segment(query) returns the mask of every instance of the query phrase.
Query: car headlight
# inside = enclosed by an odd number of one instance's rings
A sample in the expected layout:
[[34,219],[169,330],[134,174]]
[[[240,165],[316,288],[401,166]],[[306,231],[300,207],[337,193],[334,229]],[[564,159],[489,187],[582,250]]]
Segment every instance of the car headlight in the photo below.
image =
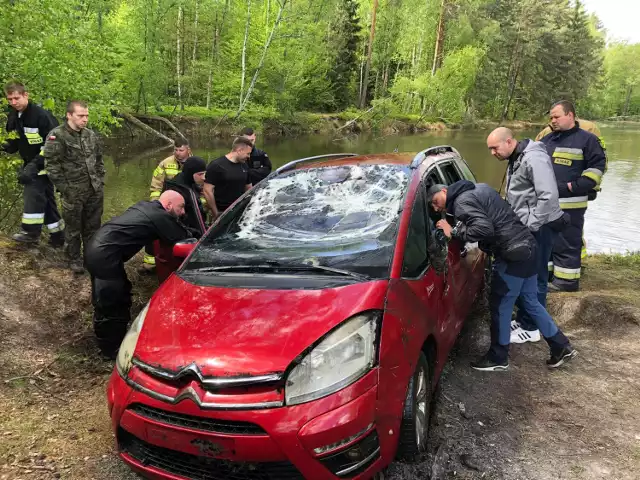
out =
[[116,364],[119,374],[125,379],[132,365],[133,354],[135,350],[139,335],[143,325],[149,306],[149,304],[147,304],[133,322],[122,342],[116,359]]
[[348,386],[360,378],[376,364],[377,356],[377,336],[381,315],[380,311],[373,311],[354,316],[331,333],[316,346],[292,369],[287,378],[285,389],[286,405],[293,405],[303,403],[327,396]]

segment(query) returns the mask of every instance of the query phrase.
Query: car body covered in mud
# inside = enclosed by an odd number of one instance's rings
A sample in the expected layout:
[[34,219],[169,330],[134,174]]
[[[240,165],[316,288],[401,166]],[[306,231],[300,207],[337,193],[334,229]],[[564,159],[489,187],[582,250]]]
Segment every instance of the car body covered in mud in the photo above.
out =
[[415,155],[401,154],[370,155],[336,154],[296,161],[282,167],[238,200],[196,244],[176,244],[173,255],[187,258],[178,270],[164,281],[132,325],[122,345],[108,388],[108,402],[120,456],[136,471],[152,479],[302,479],[371,478],[396,458],[412,459],[425,450],[432,394],[450,350],[484,280],[485,256],[475,245],[463,245],[458,241],[445,242],[435,234],[435,218],[426,201],[426,189],[433,183],[449,184],[460,179],[476,180],[454,147],[432,147]]

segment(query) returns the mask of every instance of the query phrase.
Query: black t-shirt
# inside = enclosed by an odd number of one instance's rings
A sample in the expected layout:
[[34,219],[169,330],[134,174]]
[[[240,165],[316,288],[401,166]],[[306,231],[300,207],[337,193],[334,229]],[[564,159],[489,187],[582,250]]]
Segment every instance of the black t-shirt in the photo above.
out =
[[220,211],[224,211],[244,193],[246,185],[250,183],[248,172],[250,168],[244,163],[235,163],[230,161],[225,155],[209,163],[206,170],[205,182],[214,186],[214,195],[217,207]]

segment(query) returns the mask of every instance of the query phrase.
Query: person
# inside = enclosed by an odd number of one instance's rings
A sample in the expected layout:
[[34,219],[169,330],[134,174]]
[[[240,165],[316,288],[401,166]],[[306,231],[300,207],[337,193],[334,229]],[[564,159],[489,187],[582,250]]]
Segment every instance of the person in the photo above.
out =
[[246,191],[251,188],[251,184],[246,163],[253,148],[252,141],[245,137],[237,137],[233,142],[231,152],[210,162],[207,167],[203,191],[214,220],[242,195]]
[[[491,132],[487,139],[487,146],[494,157],[501,161],[508,161],[506,189],[506,200],[523,224],[529,228],[536,241],[536,258],[538,299],[541,305],[546,307],[546,302],[548,279],[548,264],[557,232],[564,228],[568,220],[560,208],[558,191],[552,165],[544,144],[526,139],[518,142],[509,128],[500,127]],[[520,299],[515,303],[519,306],[516,318],[511,325],[511,343],[536,342],[540,340],[540,333],[532,319],[526,314]]]
[[24,162],[17,181],[24,185],[23,198],[23,212],[20,232],[11,237],[18,242],[38,244],[44,224],[50,234],[49,243],[53,248],[61,248],[64,243],[64,223],[57,208],[53,185],[47,173],[41,151],[48,133],[59,124],[54,116],[48,111],[30,101],[28,92],[24,84],[17,82],[8,82],[4,89],[10,109],[6,126],[7,133],[16,133],[18,138],[9,139],[0,148],[8,153],[19,153]]
[[550,110],[551,125],[554,131],[541,139],[553,161],[553,166],[558,188],[561,208],[570,215],[570,224],[559,234],[554,244],[552,259],[553,265],[553,280],[549,287],[549,291],[578,291],[581,272],[581,266],[584,220],[589,198],[595,198],[607,165],[606,154],[598,138],[593,134],[582,129],[575,119],[575,109],[572,103],[564,100],[554,104]]
[[172,190],[176,191],[182,195],[185,200],[185,212],[184,223],[190,230],[193,237],[200,238],[204,233],[206,229],[206,213],[204,208],[206,201],[202,192],[206,170],[206,160],[196,156],[191,156],[184,163],[181,171],[175,178],[166,180],[162,191]]
[[252,144],[252,148],[248,162],[249,168],[249,178],[251,183],[255,185],[268,176],[272,170],[272,165],[267,153],[255,147],[256,138],[256,134],[253,128],[249,127],[246,127],[241,130],[240,135],[249,139]]
[[53,129],[47,137],[43,152],[49,176],[60,193],[62,201],[63,218],[66,225],[66,236],[65,253],[71,269],[76,273],[84,273],[81,250],[81,243],[86,248],[87,242],[100,226],[103,209],[103,190],[105,174],[101,141],[96,133],[86,127],[89,113],[87,103],[77,100],[68,101],[66,112],[66,120],[64,124]]
[[448,213],[454,217],[455,227],[451,226],[447,220],[439,220],[436,225],[449,238],[455,237],[466,243],[478,242],[481,249],[494,255],[494,266],[489,303],[491,318],[491,345],[488,353],[472,364],[472,368],[483,371],[499,371],[508,369],[508,353],[510,341],[510,326],[511,316],[516,300],[520,298],[522,307],[535,323],[550,347],[550,357],[546,364],[551,368],[559,367],[577,354],[568,340],[538,300],[535,257],[536,253],[536,242],[528,228],[522,224],[512,209],[493,188],[486,184],[475,184],[465,179],[448,186],[434,184],[427,192],[428,202],[435,211]]
[[[154,170],[152,177],[150,188],[150,200],[156,200],[162,193],[165,181],[173,178],[179,174],[184,163],[192,154],[188,139],[181,138],[174,141],[174,151],[172,155],[162,160]],[[152,273],[155,267],[155,259],[153,249],[153,245],[146,245],[141,273]]]
[[184,213],[185,200],[179,193],[170,190],[162,193],[156,201],[141,201],[133,205],[122,214],[105,223],[93,237],[87,246],[85,260],[86,266],[91,276],[94,330],[100,350],[107,357],[114,358],[126,332],[130,320],[131,294],[131,284],[127,277],[124,264],[130,259],[145,245],[158,239],[169,244],[174,244],[188,237],[188,233],[178,220]]

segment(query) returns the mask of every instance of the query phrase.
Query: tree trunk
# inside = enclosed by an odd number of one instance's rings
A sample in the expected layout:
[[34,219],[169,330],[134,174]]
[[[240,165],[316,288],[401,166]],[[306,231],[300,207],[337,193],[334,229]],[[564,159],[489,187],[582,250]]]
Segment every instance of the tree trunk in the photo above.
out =
[[250,16],[251,0],[247,0],[247,13],[245,31],[243,45],[242,50],[241,65],[242,69],[241,80],[241,88],[239,106],[239,111],[243,108],[244,92],[245,81],[246,71],[246,50],[248,39],[250,24]]
[[194,40],[193,49],[192,62],[195,63],[196,59],[198,39],[198,18],[199,0],[195,0],[195,7],[194,30]]
[[520,72],[521,62],[520,54],[516,53],[514,61],[513,73],[508,88],[507,96],[503,110],[501,116],[501,123],[506,119],[513,97],[518,78]]
[[175,144],[173,140],[149,126],[133,116],[125,112],[121,112],[120,114],[123,118],[139,128],[149,134],[157,137],[172,145]]
[[434,55],[432,69],[432,76],[435,75],[436,71],[441,67],[442,61],[443,46],[445,38],[445,24],[446,4],[446,0],[442,0],[440,12],[437,32]]
[[211,47],[209,59],[209,69],[208,74],[207,89],[206,108],[209,109],[211,108],[211,97],[213,74],[213,67],[217,49],[219,31],[218,22],[218,16],[216,11],[215,26],[214,31],[212,39]]
[[368,80],[371,63],[373,44],[375,38],[375,34],[376,18],[379,0],[374,0],[372,15],[372,19],[369,40],[367,52],[367,56],[360,95],[359,107],[362,109],[366,105],[368,86]]
[[633,88],[633,85],[628,85],[626,98],[623,112],[623,116],[627,116],[629,108],[631,96]]
[[136,115],[135,119],[136,118],[140,120],[153,121],[159,122],[164,124],[171,130],[184,140],[187,140],[185,136],[171,121],[166,118],[158,116],[152,115]]
[[281,21],[283,12],[288,0],[281,0],[280,7],[275,22],[267,39],[263,47],[263,51],[258,65],[254,73],[253,77],[246,94],[243,99],[239,109],[234,118],[238,118],[248,103],[260,72],[263,66],[268,50],[273,39],[274,34],[278,27]]
[[366,61],[365,59],[366,55],[366,40],[363,39],[362,61],[360,62],[359,77],[358,101],[358,106],[360,102],[360,96],[362,91],[363,85],[364,66]]
[[177,39],[176,44],[177,44],[176,67],[177,80],[178,100],[181,110],[185,110],[184,109],[182,94],[182,76],[181,61],[182,57],[181,52],[181,39],[182,31],[181,27],[182,23],[183,9],[182,5],[179,5],[178,10],[178,16],[176,32]]

